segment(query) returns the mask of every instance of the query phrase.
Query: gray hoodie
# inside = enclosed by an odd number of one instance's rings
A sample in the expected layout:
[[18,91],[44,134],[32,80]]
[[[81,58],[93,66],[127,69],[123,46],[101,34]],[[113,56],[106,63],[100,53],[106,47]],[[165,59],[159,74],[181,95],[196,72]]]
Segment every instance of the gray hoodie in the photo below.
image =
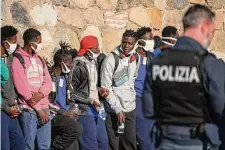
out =
[[[129,112],[133,111],[136,107],[135,96],[136,94],[134,88],[134,82],[138,74],[138,71],[140,63],[140,58],[138,64],[135,59],[133,62],[130,62],[130,57],[123,58],[119,58],[119,63],[117,68],[114,73],[115,64],[115,60],[114,57],[112,53],[110,53],[105,59],[102,65],[101,72],[101,85],[103,88],[107,88],[109,90],[109,94],[107,98],[106,99],[105,108],[107,112],[113,112],[117,114],[122,111],[125,112]],[[116,48],[114,51],[119,57],[120,55],[120,51]],[[121,83],[116,85],[115,82],[117,82]]]

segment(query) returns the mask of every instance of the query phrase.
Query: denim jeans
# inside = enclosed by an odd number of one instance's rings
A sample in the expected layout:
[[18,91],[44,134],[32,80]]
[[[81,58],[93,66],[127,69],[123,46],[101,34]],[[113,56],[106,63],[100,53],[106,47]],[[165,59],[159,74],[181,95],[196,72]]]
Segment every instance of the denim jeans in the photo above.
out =
[[24,150],[25,148],[25,142],[20,126],[17,118],[10,118],[5,112],[1,111],[1,149],[4,150]]
[[80,138],[80,150],[107,150],[108,148],[108,138],[105,125],[105,121],[100,118],[101,117],[96,117],[92,115],[89,115],[85,116],[79,116],[78,122],[79,121],[83,127],[83,133]]
[[38,118],[36,114],[29,112],[22,112],[20,116],[21,127],[25,138],[26,150],[34,150],[35,148],[39,150],[48,150],[50,149],[51,139],[51,121],[50,121],[42,126],[40,126],[37,124]]
[[154,145],[151,138],[150,139],[150,134],[152,126],[153,126],[154,122],[152,119],[146,118],[144,117],[143,110],[142,99],[140,97],[136,97],[136,128],[137,140],[139,144],[140,150],[154,150]]

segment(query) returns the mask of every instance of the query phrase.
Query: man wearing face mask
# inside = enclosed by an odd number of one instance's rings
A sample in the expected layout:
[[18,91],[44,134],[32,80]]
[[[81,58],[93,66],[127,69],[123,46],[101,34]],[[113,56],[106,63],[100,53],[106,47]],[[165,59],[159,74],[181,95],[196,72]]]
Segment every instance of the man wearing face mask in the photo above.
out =
[[106,98],[105,104],[107,113],[106,124],[107,131],[109,139],[109,150],[137,150],[136,135],[136,128],[135,124],[136,114],[136,102],[135,104],[136,99],[135,97],[134,82],[137,76],[140,62],[139,55],[135,52],[136,48],[137,36],[136,32],[132,30],[126,30],[123,35],[121,45],[117,46],[115,50],[110,54],[106,58],[103,63],[101,71],[101,86],[108,89],[110,91],[108,96]]
[[70,50],[71,48],[68,44],[61,42],[60,45],[61,48],[56,52],[53,59],[54,61],[54,65],[52,66],[51,75],[54,85],[53,91],[51,92],[50,97],[51,103],[58,105],[60,109],[56,111],[57,113],[55,117],[53,118],[52,123],[52,148],[57,149],[70,150],[74,150],[79,149],[78,140],[78,139],[82,132],[82,128],[79,122],[75,121],[76,118],[77,120],[77,113],[72,110],[73,106],[70,106],[69,102],[68,101],[70,95],[69,94],[69,82],[68,76],[72,67],[72,54]]
[[[136,51],[140,56],[140,65],[138,73],[138,76],[135,81],[134,88],[135,86],[136,96],[136,126],[137,140],[139,144],[140,150],[153,150],[154,147],[151,140],[149,135],[149,131],[151,127],[153,124],[153,120],[144,117],[143,112],[142,98],[144,85],[145,78],[147,69],[147,65],[149,61],[151,61],[153,55],[152,53],[154,49],[154,41],[152,38],[152,31],[151,28],[147,27],[143,27],[137,30],[138,42],[138,47]],[[151,36],[147,36],[150,35],[151,35]]]
[[222,113],[224,108],[225,90],[224,84],[225,82],[225,65],[223,61],[217,58],[207,50],[208,47],[213,38],[213,34],[215,29],[215,15],[207,6],[197,4],[190,7],[184,15],[183,18],[184,35],[177,40],[176,44],[173,48],[165,49],[163,53],[159,57],[155,57],[151,62],[150,65],[152,69],[147,72],[143,98],[144,106],[144,116],[156,119],[156,123],[153,128],[151,136],[155,139],[157,148],[165,150],[217,150],[221,142],[218,133],[218,127],[222,118]]
[[163,29],[162,34],[162,44],[159,48],[155,49],[153,55],[156,56],[160,55],[164,49],[171,47],[173,47],[176,43],[177,39],[179,35],[178,34],[177,28],[173,26],[167,26]]
[[13,55],[12,55],[16,49],[17,45],[17,29],[16,29],[12,26],[3,26],[1,29],[1,57],[7,65],[9,70],[9,79],[7,83],[1,86],[2,103],[1,108],[1,148],[4,150],[12,149],[13,150],[24,150],[25,148],[25,143],[19,123],[17,118],[21,112],[18,107],[17,101],[17,97],[18,97],[15,89],[12,77],[11,66],[13,59]]
[[51,78],[49,74],[47,66],[45,63],[37,54],[41,49],[42,40],[41,33],[37,30],[32,28],[28,28],[23,34],[24,46],[23,48],[19,48],[14,55],[15,56],[13,60],[12,67],[13,78],[15,86],[19,94],[19,100],[25,111],[22,111],[20,117],[21,127],[25,138],[26,146],[26,150],[34,150],[36,142],[38,149],[49,149],[51,140],[51,122],[49,117],[50,113],[48,106],[49,102],[48,95],[50,94],[52,87],[52,83]]
[[75,58],[73,64],[73,68],[70,74],[71,90],[70,98],[71,102],[78,104],[79,108],[79,114],[78,121],[82,124],[83,128],[83,133],[80,138],[79,143],[80,141],[80,150],[104,150],[108,149],[108,139],[105,127],[105,112],[103,104],[99,99],[99,92],[106,96],[108,95],[107,90],[98,87],[99,72],[98,71],[98,65],[97,61],[100,53],[98,39],[94,36],[86,36],[81,39],[80,45],[80,49],[78,53],[78,57]]

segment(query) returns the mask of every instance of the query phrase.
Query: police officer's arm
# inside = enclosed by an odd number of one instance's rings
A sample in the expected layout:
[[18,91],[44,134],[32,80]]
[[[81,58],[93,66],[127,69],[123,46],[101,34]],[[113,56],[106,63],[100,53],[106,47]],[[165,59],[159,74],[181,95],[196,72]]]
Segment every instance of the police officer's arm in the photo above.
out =
[[105,59],[102,65],[101,70],[101,87],[109,90],[109,94],[106,98],[106,100],[110,105],[111,107],[115,112],[117,114],[122,111],[122,107],[119,100],[118,99],[115,95],[112,88],[113,73],[114,73],[115,62],[113,54],[109,54]]
[[214,57],[210,56],[206,58],[205,57],[204,65],[204,69],[206,74],[205,85],[207,85],[206,88],[208,88],[209,96],[209,105],[208,107],[211,113],[210,113],[212,117],[217,124],[220,122],[222,115],[224,107],[225,99],[225,65],[223,61],[222,60],[218,60]]
[[152,117],[154,114],[154,104],[152,94],[152,83],[151,70],[152,72],[151,67],[152,69],[151,64],[150,62],[148,65],[149,70],[148,68],[147,73],[146,75],[144,87],[143,100],[143,109],[145,117]]

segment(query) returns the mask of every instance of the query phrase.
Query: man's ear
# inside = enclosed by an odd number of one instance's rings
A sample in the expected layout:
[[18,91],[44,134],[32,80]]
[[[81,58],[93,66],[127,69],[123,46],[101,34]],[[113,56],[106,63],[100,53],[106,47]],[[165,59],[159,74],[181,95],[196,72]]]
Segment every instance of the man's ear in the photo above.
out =
[[2,44],[4,47],[4,48],[8,48],[9,46],[9,44],[7,42],[3,41]]

